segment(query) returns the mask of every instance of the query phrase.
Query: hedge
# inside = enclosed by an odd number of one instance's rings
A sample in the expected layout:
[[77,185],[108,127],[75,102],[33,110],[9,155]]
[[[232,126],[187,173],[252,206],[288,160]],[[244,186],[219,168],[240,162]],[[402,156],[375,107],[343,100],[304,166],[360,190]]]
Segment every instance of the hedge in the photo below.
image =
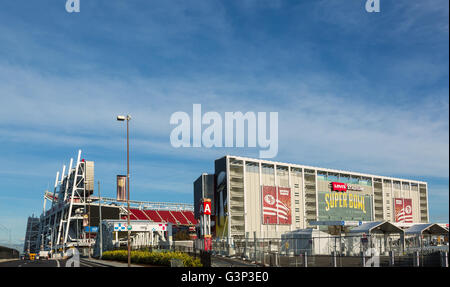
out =
[[[131,263],[146,264],[153,265],[170,266],[170,259],[180,259],[185,267],[202,267],[202,265],[199,258],[194,258],[187,254],[177,251],[157,252],[159,251],[145,251],[137,250],[135,251],[131,251]],[[113,251],[107,251],[103,252],[102,259],[106,260],[110,260],[126,262],[128,261],[128,250],[115,250]]]

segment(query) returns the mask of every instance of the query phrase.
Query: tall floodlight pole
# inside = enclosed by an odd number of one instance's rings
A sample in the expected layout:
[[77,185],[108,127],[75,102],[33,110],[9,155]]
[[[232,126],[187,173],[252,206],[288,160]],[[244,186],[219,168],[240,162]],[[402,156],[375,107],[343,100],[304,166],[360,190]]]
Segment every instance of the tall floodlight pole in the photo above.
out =
[[129,122],[131,118],[128,114],[125,118],[125,116],[117,116],[117,120],[120,121],[127,121],[127,214],[128,212],[127,221],[127,235],[128,255],[128,267],[130,267],[131,263],[131,251],[130,236],[131,230],[129,229],[130,227],[130,207],[129,203],[130,195],[130,183],[129,162]]

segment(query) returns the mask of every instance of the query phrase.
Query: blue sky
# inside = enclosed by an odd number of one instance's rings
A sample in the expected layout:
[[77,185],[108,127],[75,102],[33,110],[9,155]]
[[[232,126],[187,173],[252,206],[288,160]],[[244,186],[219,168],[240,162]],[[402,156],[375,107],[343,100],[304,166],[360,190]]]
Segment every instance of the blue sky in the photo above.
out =
[[[381,12],[368,14],[364,8],[365,0],[346,0],[274,1],[264,0],[217,1],[81,0],[81,14],[68,14],[63,1],[37,0],[2,1],[0,12],[0,179],[2,183],[0,194],[0,223],[12,230],[13,241],[20,243],[24,236],[26,216],[42,212],[43,191],[54,182],[55,173],[82,149],[84,158],[96,161],[96,180],[101,180],[103,196],[115,197],[115,175],[125,173],[124,125],[114,120],[117,114],[131,113],[132,169],[131,191],[133,200],[192,202],[192,181],[203,172],[213,172],[213,160],[227,154],[256,157],[259,149],[188,148],[176,149],[170,145],[170,115],[178,110],[192,113],[193,103],[202,104],[203,111],[279,112],[279,152],[275,160],[428,181],[431,221],[448,222],[449,190],[449,54],[449,3],[445,0],[404,1],[381,0]],[[0,232],[0,243],[8,239],[6,234]]]

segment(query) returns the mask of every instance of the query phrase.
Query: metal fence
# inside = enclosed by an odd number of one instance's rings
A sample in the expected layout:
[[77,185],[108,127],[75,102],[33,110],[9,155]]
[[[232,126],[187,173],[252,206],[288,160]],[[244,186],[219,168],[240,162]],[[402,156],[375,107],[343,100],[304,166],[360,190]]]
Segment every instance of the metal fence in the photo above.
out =
[[386,238],[379,236],[367,236],[363,237],[359,236],[329,236],[327,237],[301,238],[279,239],[281,238],[251,238],[236,240],[229,242],[225,240],[214,240],[212,243],[212,251],[218,254],[229,254],[230,252],[238,256],[250,258],[261,252],[266,253],[276,252],[283,255],[300,255],[306,252],[311,255],[330,255],[333,253],[345,256],[358,256],[361,252],[365,252],[369,249],[374,248],[381,254],[388,255],[391,250],[397,253],[402,253],[402,246],[400,239]]
[[179,245],[175,242],[171,245],[150,246],[143,249],[151,251],[181,251],[201,260],[203,266],[210,267],[214,257],[226,257],[236,261],[252,263],[258,266],[285,267],[366,267],[370,266],[389,267],[448,267],[448,246],[407,247],[404,249],[399,239],[372,235],[363,237],[359,236],[335,236],[312,238],[304,238],[297,240],[283,240],[279,238],[249,238],[230,241],[213,239],[210,251],[204,251],[199,248],[195,248],[195,243],[191,246]]
[[403,248],[400,238],[373,235],[371,236],[334,236],[314,238],[305,238],[286,240],[275,238],[249,238],[230,242],[225,240],[216,240],[212,242],[211,254],[231,257],[241,260],[249,261],[261,266],[298,267],[332,267],[397,266],[448,266],[448,246],[443,246],[432,248]]

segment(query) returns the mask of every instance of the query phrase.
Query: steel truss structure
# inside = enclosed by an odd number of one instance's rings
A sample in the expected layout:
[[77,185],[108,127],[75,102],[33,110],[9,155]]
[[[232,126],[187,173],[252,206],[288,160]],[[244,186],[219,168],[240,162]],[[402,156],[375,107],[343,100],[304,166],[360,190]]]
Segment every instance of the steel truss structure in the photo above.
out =
[[[44,192],[44,197],[43,212],[40,219],[39,238],[39,246],[43,249],[55,252],[59,250],[63,251],[67,248],[73,246],[88,246],[93,243],[91,238],[81,238],[83,223],[83,216],[86,212],[87,204],[91,202],[91,195],[93,194],[94,180],[94,162],[90,161],[81,160],[81,150],[79,150],[75,166],[73,167],[73,158],[71,158],[67,174],[65,164],[63,167],[61,175],[57,171],[53,193],[48,191]],[[51,201],[51,208],[46,211],[46,202]]]
[[30,217],[28,217],[26,230],[24,244],[23,253],[34,253],[38,252],[39,248],[38,242],[39,232],[39,224],[40,222],[38,217],[34,217],[34,215]]
[[[95,239],[86,236],[83,227],[87,224],[83,224],[83,220],[86,218],[89,205],[103,208],[106,207],[118,207],[120,217],[128,215],[127,209],[122,202],[118,202],[115,198],[110,198],[93,196],[94,190],[94,161],[81,160],[81,150],[79,150],[75,165],[73,167],[73,158],[70,159],[70,163],[66,174],[66,166],[63,164],[62,173],[57,172],[53,189],[53,193],[47,190],[44,193],[43,211],[39,221],[39,233],[36,244],[43,250],[48,250],[55,253],[60,252],[65,252],[66,249],[72,246],[84,248],[91,247],[95,244]],[[158,202],[151,202],[130,200],[130,208],[178,211],[194,211],[193,204]],[[47,201],[51,203],[51,208],[46,210]]]
[[[164,202],[156,202],[142,201],[130,200],[130,209],[141,209],[139,210],[148,209],[155,210],[184,211],[194,211],[193,204],[182,203]],[[113,205],[118,205],[117,199],[113,198],[102,197],[101,199],[102,203],[110,206]],[[95,196],[91,196],[92,201],[96,201],[100,199]],[[126,208],[124,209],[125,213],[126,213]]]

